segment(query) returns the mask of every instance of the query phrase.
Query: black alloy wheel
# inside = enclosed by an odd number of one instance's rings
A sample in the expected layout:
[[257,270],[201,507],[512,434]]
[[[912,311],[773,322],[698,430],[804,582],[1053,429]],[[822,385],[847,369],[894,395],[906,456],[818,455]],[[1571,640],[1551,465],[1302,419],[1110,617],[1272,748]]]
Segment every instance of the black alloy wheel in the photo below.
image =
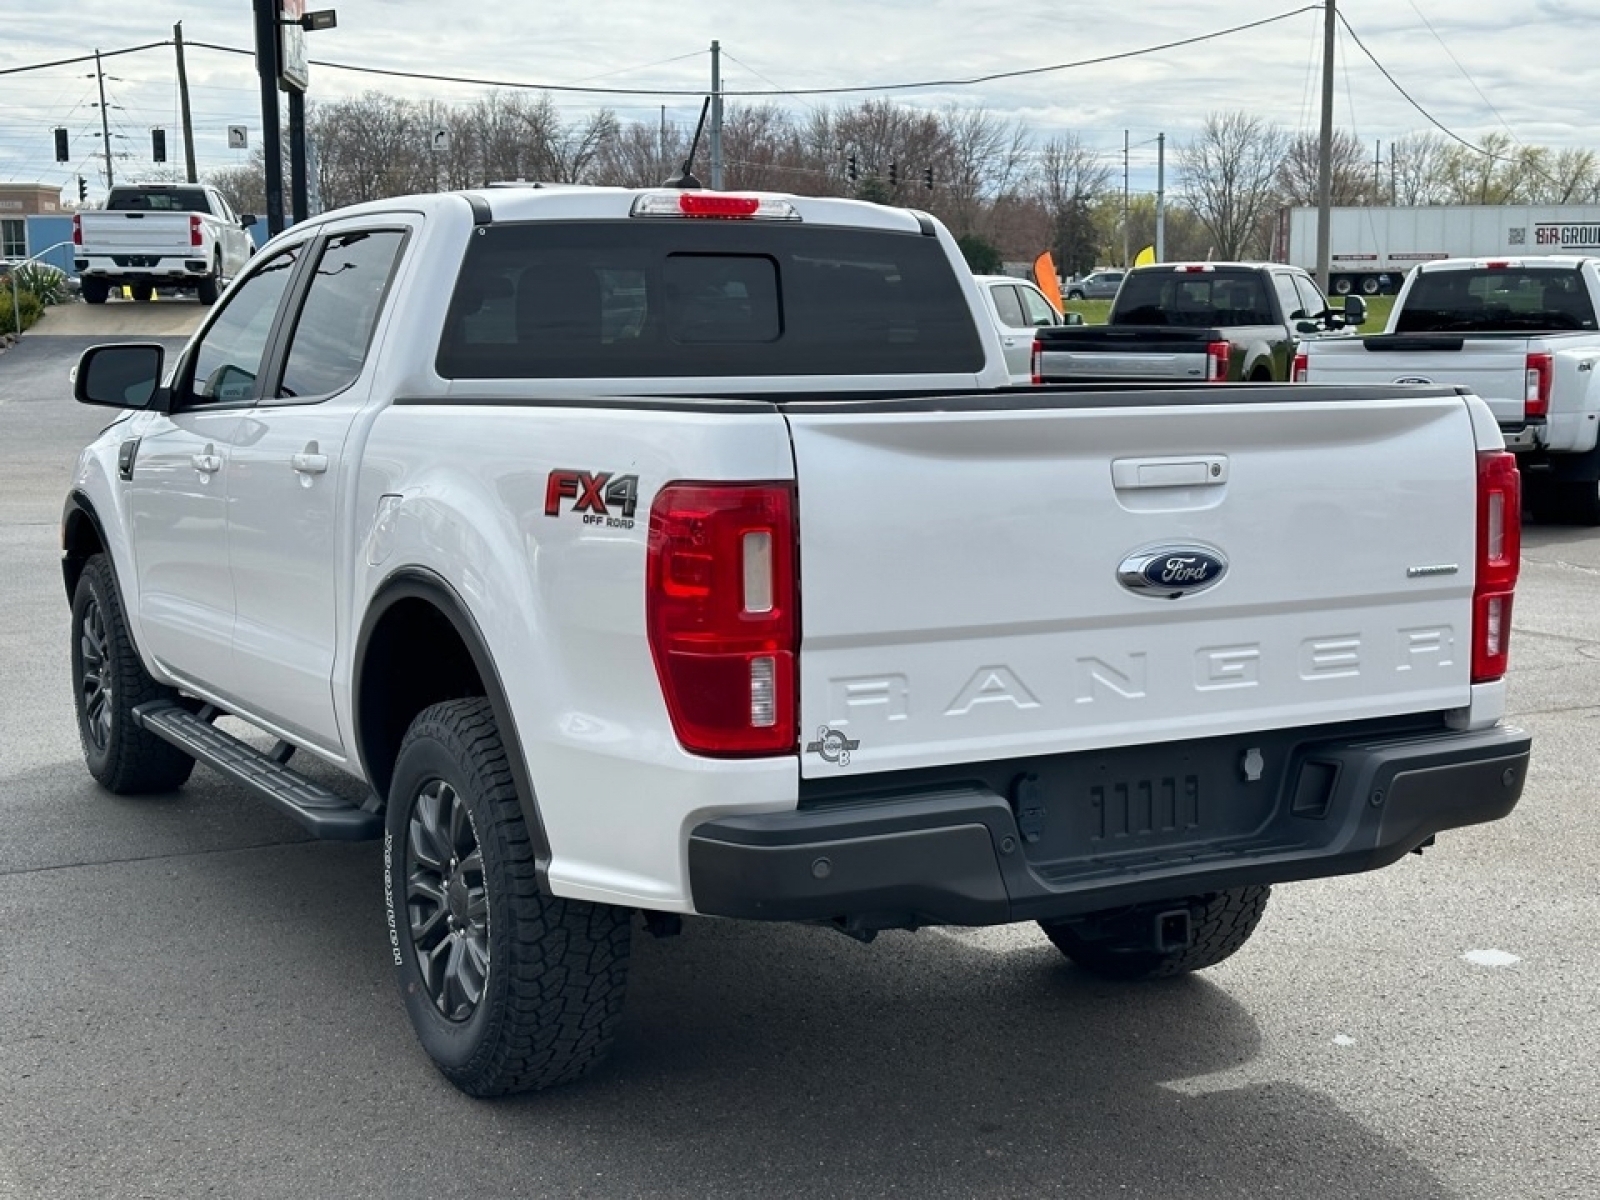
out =
[[482,856],[471,815],[458,791],[442,778],[427,783],[416,797],[409,823],[405,860],[406,908],[411,939],[423,985],[440,1014],[454,1023],[470,1019],[482,999],[490,967],[489,901]]
[[626,984],[632,912],[628,909],[555,897],[541,887],[528,825],[491,704],[481,696],[433,704],[414,718],[401,743],[390,784],[384,843],[384,874],[390,947],[403,1004],[419,1040],[442,1074],[470,1096],[493,1096],[548,1087],[575,1079],[604,1059],[620,1019]]
[[97,598],[91,597],[84,606],[79,621],[79,656],[78,703],[82,718],[82,728],[88,749],[103,756],[109,747],[112,733],[111,718],[115,692],[110,663],[110,650],[102,608]]

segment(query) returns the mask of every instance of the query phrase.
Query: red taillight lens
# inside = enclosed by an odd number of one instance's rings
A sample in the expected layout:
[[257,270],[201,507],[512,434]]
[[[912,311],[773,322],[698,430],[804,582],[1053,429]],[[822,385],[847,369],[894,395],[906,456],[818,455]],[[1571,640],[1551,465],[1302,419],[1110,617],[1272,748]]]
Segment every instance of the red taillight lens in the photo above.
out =
[[1472,660],[1471,675],[1474,684],[1501,679],[1507,670],[1513,596],[1520,565],[1520,477],[1513,454],[1501,451],[1479,453],[1478,459],[1477,549],[1473,604]]
[[1530,353],[1526,356],[1525,393],[1525,416],[1547,416],[1553,379],[1553,355],[1547,353]]
[[1207,344],[1207,369],[1206,380],[1213,382],[1226,381],[1229,373],[1230,345],[1227,341],[1216,341]]
[[199,248],[203,243],[201,218],[197,215],[191,214],[189,218],[190,232],[190,246]]
[[1038,385],[1043,384],[1042,369],[1042,356],[1043,350],[1041,341],[1036,338],[1033,342],[1031,354],[1030,366],[1031,384]]
[[1309,355],[1305,352],[1300,352],[1295,355],[1293,362],[1292,381],[1298,383],[1308,382],[1309,368]]
[[74,245],[81,246],[83,243],[81,227],[81,217],[75,214],[72,219],[72,241]]
[[684,192],[679,199],[679,210],[686,216],[733,218],[748,218],[756,215],[760,206],[759,198],[752,196],[740,196],[717,193],[695,192]]
[[675,734],[687,751],[715,757],[741,757],[793,753],[797,743],[797,694],[798,602],[793,485],[785,483],[735,484],[674,484],[661,489],[652,504],[647,561],[647,623],[651,650]]

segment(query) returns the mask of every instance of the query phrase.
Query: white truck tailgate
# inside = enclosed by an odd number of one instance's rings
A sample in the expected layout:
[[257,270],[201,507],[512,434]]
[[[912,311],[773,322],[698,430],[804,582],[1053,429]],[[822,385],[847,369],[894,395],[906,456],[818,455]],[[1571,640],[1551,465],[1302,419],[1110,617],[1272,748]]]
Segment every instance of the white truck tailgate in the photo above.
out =
[[[1270,401],[1260,385],[1195,393],[1035,395],[1006,411],[1006,398],[948,402],[942,411],[910,411],[881,404],[789,408],[798,482],[801,592],[800,708],[803,775],[883,771],[1453,708],[1468,704],[1475,520],[1475,444],[1465,400],[1437,392],[1379,399],[1337,392],[1325,399]],[[1161,557],[1155,579],[1211,571],[1216,582],[1196,590],[1136,592],[1118,576],[1139,555]]]
[[1494,338],[1440,334],[1382,336],[1373,340],[1316,342],[1309,347],[1307,382],[1346,384],[1426,384],[1464,387],[1487,402],[1497,421],[1516,424],[1524,421],[1528,343],[1526,337]]
[[94,254],[179,254],[190,245],[190,214],[182,212],[141,213],[106,212],[82,214],[82,246]]

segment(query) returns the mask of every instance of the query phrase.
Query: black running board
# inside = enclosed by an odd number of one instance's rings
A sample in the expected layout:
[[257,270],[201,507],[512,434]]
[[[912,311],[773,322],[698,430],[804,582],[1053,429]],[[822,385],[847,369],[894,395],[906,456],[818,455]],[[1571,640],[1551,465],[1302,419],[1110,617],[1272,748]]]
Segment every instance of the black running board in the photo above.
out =
[[249,789],[301,824],[317,838],[354,841],[376,838],[383,833],[384,819],[382,812],[358,806],[209,723],[201,717],[170,701],[156,701],[135,708],[134,716],[145,729],[228,778]]

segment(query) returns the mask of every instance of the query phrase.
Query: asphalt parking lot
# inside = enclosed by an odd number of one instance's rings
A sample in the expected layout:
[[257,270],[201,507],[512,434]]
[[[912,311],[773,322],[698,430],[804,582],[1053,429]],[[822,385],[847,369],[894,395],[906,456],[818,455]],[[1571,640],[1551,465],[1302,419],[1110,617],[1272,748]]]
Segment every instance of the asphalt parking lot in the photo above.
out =
[[320,844],[205,769],[172,796],[127,800],[99,792],[82,767],[72,714],[57,524],[71,460],[107,417],[70,403],[66,372],[82,348],[103,336],[178,343],[197,306],[159,303],[53,316],[0,358],[0,1072],[0,1197],[1105,1197],[1576,1200],[1600,1193],[1600,530],[1530,527],[1515,611],[1511,713],[1535,734],[1533,772],[1521,806],[1506,822],[1442,835],[1436,848],[1373,875],[1279,887],[1258,936],[1235,958],[1200,976],[1126,989],[1070,968],[1034,928],[885,934],[867,947],[818,929],[691,921],[678,939],[637,938],[626,1022],[609,1064],[580,1085],[501,1103],[468,1100],[438,1077],[413,1040],[387,967],[378,846]]

